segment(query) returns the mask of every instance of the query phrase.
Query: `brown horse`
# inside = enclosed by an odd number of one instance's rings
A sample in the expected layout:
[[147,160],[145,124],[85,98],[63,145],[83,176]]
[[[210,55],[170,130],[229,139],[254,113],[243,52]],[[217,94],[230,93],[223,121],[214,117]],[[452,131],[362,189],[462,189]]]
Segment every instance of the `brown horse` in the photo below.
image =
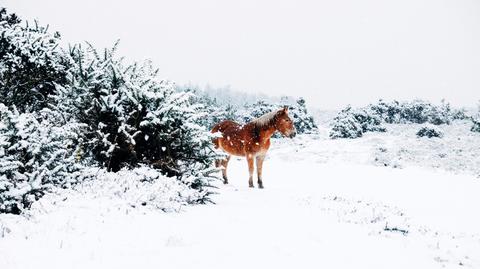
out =
[[214,138],[214,142],[216,149],[220,148],[228,154],[227,158],[216,162],[217,167],[223,166],[222,172],[225,185],[228,183],[227,172],[227,168],[231,155],[246,157],[248,163],[249,175],[249,187],[253,187],[254,159],[256,160],[258,183],[258,188],[263,188],[262,173],[263,162],[270,145],[270,138],[277,130],[284,136],[292,138],[296,135],[296,131],[292,121],[288,115],[288,108],[286,107],[277,111],[270,112],[242,126],[235,122],[227,120],[219,123],[213,127],[211,133],[220,133],[221,137]]

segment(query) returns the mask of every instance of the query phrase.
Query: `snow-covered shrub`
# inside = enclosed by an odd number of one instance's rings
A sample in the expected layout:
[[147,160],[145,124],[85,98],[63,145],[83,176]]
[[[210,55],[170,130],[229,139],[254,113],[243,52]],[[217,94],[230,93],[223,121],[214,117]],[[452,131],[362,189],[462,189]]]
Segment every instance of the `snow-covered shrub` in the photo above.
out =
[[289,106],[289,115],[291,115],[293,121],[296,129],[299,134],[306,133],[311,133],[317,130],[318,128],[314,120],[313,116],[308,113],[306,106],[306,102],[304,98],[300,97],[300,98],[296,100],[296,104]]
[[480,132],[480,115],[475,116],[477,117],[472,117],[471,119],[473,124],[471,128],[471,131],[474,132]]
[[210,132],[205,127],[198,124],[206,114],[202,106],[192,102],[192,93],[175,91],[173,83],[157,78],[158,70],[153,68],[150,62],[128,65],[124,64],[121,58],[114,56],[118,42],[112,49],[99,53],[90,45],[86,50],[80,46],[73,47],[67,52],[64,60],[72,66],[68,76],[69,84],[60,91],[67,101],[62,104],[62,110],[67,111],[78,121],[87,125],[85,151],[84,157],[91,156],[110,171],[117,171],[124,167],[134,167],[140,164],[148,165],[160,169],[166,176],[174,176],[189,184],[192,188],[202,188],[208,185],[214,171],[211,165],[217,156],[212,147]]
[[318,128],[315,123],[312,115],[309,114],[306,107],[305,99],[301,98],[297,99],[295,103],[287,102],[287,98],[283,98],[279,103],[271,103],[264,101],[259,101],[255,103],[245,105],[239,112],[242,118],[244,123],[248,122],[263,115],[272,111],[277,110],[282,107],[287,106],[289,109],[288,113],[292,120],[296,129],[299,134],[315,132]]
[[334,118],[333,123],[332,129],[330,133],[330,137],[334,139],[337,138],[357,138],[362,136],[366,132],[384,132],[387,130],[381,126],[381,122],[380,118],[375,115],[371,110],[367,109],[353,109],[350,105],[348,107],[339,112],[337,116]]
[[448,124],[453,120],[462,116],[462,112],[457,110],[452,110],[449,104],[443,100],[440,105],[435,105],[425,101],[417,100],[406,102],[401,102],[397,101],[387,102],[380,100],[376,103],[368,106],[370,110],[371,110],[386,123],[429,123],[437,125],[444,124]]
[[417,137],[429,137],[427,138],[437,137],[439,138],[443,136],[443,133],[435,128],[430,126],[424,126],[416,133]]
[[52,186],[68,186],[76,181],[80,177],[79,170],[82,166],[76,159],[76,153],[78,152],[79,136],[81,125],[73,122],[63,122],[59,114],[47,109],[32,113],[19,113],[15,106],[10,109],[0,103],[0,213],[19,213],[42,195]]
[[[210,129],[219,122],[225,120],[231,120],[243,124],[253,120],[265,114],[286,106],[289,108],[289,113],[299,134],[315,132],[318,128],[312,115],[307,111],[305,99],[301,97],[297,99],[288,96],[274,97],[270,97],[263,95],[254,95],[241,92],[232,91],[228,88],[214,89],[208,87],[202,90],[197,86],[188,85],[190,86],[177,87],[177,91],[187,91],[195,93],[196,97],[194,101],[203,104],[208,114],[201,121],[202,125]],[[279,134],[275,134],[274,137],[279,137]]]
[[66,68],[64,64],[60,59],[61,50],[58,47],[60,40],[60,35],[57,33],[49,33],[48,27],[44,27],[35,22],[33,26],[27,24],[21,25],[20,21],[15,14],[7,14],[6,10],[2,8],[0,11],[0,102],[7,106],[15,105],[20,112],[27,112],[36,111],[46,106],[51,102],[50,98],[55,92],[56,84],[64,84],[66,81]]
[[[178,211],[182,206],[198,202],[205,198],[206,194],[206,190],[200,191],[192,188],[183,182],[171,177],[167,177],[157,170],[147,166],[140,166],[133,169],[123,169],[117,172],[107,172],[104,168],[96,173],[97,180],[93,181],[88,181],[75,189],[84,190],[95,193],[96,189],[100,189],[107,192],[102,195],[115,197],[132,207],[148,207],[158,209],[165,211]],[[88,186],[92,186],[91,190]]]
[[357,120],[352,112],[352,107],[348,106],[348,107],[339,112],[337,116],[334,118],[333,123],[332,129],[330,133],[330,138],[334,139],[339,138],[357,138],[362,136],[363,132],[361,123],[357,121]]
[[376,132],[386,132],[385,128],[380,125],[383,123],[397,124],[414,123],[430,123],[435,125],[446,124],[450,124],[452,120],[459,119],[464,119],[465,115],[463,110],[452,110],[449,104],[443,100],[440,105],[434,105],[428,102],[417,100],[409,102],[397,102],[399,101],[386,102],[380,99],[377,103],[369,105],[363,108],[354,109],[348,107],[339,112],[337,116],[333,121],[333,126],[330,135],[331,138],[354,138],[361,137],[363,133],[371,131]]
[[195,88],[188,88],[184,89],[176,89],[180,91],[185,91],[193,93],[191,103],[199,103],[203,105],[205,112],[205,116],[199,119],[199,124],[206,127],[209,130],[211,130],[215,124],[225,120],[232,120],[238,122],[243,122],[243,119],[239,115],[237,111],[236,107],[229,103],[222,104],[218,102],[216,98],[212,98],[199,90]]

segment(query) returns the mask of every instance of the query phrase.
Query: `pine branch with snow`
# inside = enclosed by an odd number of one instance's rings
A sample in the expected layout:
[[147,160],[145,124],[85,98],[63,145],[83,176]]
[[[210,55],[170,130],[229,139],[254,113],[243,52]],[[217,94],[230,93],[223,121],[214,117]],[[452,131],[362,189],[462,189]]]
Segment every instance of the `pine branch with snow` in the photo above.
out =
[[19,213],[40,197],[53,186],[60,186],[67,187],[76,182],[80,176],[79,170],[83,167],[75,158],[77,150],[79,129],[83,126],[73,122],[63,122],[58,118],[58,114],[47,109],[32,113],[20,113],[14,106],[10,109],[0,103],[0,208],[0,212]]

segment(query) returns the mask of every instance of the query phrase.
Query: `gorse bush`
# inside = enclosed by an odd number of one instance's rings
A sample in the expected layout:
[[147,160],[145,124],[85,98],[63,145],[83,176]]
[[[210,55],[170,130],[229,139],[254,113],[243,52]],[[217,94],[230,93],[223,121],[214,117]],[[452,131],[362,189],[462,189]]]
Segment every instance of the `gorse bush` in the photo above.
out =
[[39,112],[27,113],[20,113],[14,106],[10,109],[0,103],[0,212],[19,213],[22,209],[27,207],[52,186],[69,186],[80,178],[79,170],[83,167],[74,159],[78,150],[80,128],[81,129],[83,125],[73,122],[64,122],[58,113],[45,109]]
[[[201,124],[209,129],[219,122],[226,120],[231,120],[243,124],[253,120],[265,114],[285,106],[289,106],[289,113],[299,134],[316,132],[318,128],[313,117],[308,111],[306,107],[306,101],[301,97],[295,100],[287,97],[282,97],[280,101],[276,102],[269,100],[259,100],[251,102],[250,98],[246,97],[244,93],[238,93],[238,98],[246,100],[244,104],[238,105],[240,101],[236,99],[236,103],[232,102],[229,98],[220,103],[215,96],[220,92],[207,93],[195,88],[190,87],[185,89],[180,87],[180,91],[185,90],[189,92],[195,93],[195,102],[203,103],[207,113],[201,120]],[[232,98],[237,95],[230,92]],[[277,133],[275,136],[278,137]]]
[[453,120],[466,118],[464,112],[460,110],[452,110],[449,104],[444,101],[439,105],[435,105],[424,101],[418,100],[407,102],[397,102],[399,101],[386,102],[381,99],[378,103],[371,104],[364,108],[354,109],[348,107],[339,112],[333,121],[333,125],[330,134],[330,138],[355,138],[360,137],[366,132],[385,132],[387,128],[380,126],[384,123],[396,124],[413,123],[428,123],[436,125],[445,124],[449,124]]
[[0,9],[0,102],[7,106],[15,105],[20,112],[30,112],[39,110],[51,103],[50,97],[55,94],[56,84],[62,84],[66,83],[66,67],[60,59],[61,50],[58,46],[60,41],[60,35],[57,33],[53,33],[48,32],[48,27],[39,26],[36,22],[33,27],[27,24],[23,25],[16,15],[7,13],[5,9]]
[[471,131],[476,132],[480,132],[480,117],[475,117],[477,118],[472,118],[473,127],[472,125],[471,130]]
[[192,93],[175,91],[172,82],[159,79],[157,70],[148,62],[141,64],[126,64],[115,54],[118,43],[111,49],[99,52],[89,45],[85,46],[75,45],[66,50],[59,48],[59,35],[49,33],[48,28],[37,24],[33,27],[20,25],[20,20],[13,14],[8,14],[2,8],[0,17],[0,212],[19,213],[53,187],[68,187],[82,179],[86,166],[96,166],[111,171],[143,166],[155,169],[165,176],[177,178],[186,187],[197,190],[196,200],[191,202],[201,202],[208,199],[208,188],[216,170],[211,165],[218,156],[212,147],[210,131],[200,124],[206,113],[204,106],[196,101]]
[[417,137],[426,137],[431,138],[435,137],[439,138],[443,136],[443,133],[436,129],[432,127],[424,126],[426,127],[423,127],[416,133]]
[[451,110],[449,103],[448,105],[443,99],[440,105],[434,105],[428,102],[420,100],[416,100],[408,102],[397,102],[399,101],[386,102],[381,99],[378,103],[369,105],[369,108],[386,123],[397,123],[395,124],[404,123],[430,123],[435,125],[448,124],[454,119],[459,117],[459,112]]
[[68,52],[69,62],[73,64],[68,77],[70,83],[62,94],[75,97],[72,101],[63,105],[62,109],[71,112],[78,121],[88,126],[85,136],[88,143],[84,144],[86,155],[90,154],[103,166],[109,170],[116,171],[123,167],[133,167],[141,163],[153,166],[163,171],[168,176],[174,176],[187,181],[196,189],[208,185],[213,170],[210,165],[218,156],[213,150],[209,131],[198,123],[205,115],[203,105],[192,103],[192,93],[175,91],[172,82],[158,79],[158,71],[149,63],[125,65],[115,54],[117,44],[112,49],[99,53],[90,45],[86,50],[79,46],[73,47]]
[[315,132],[318,128],[315,123],[313,117],[309,114],[307,110],[305,100],[302,98],[298,98],[294,104],[285,101],[278,103],[269,103],[265,101],[259,101],[255,103],[245,105],[239,112],[240,118],[240,122],[246,123],[267,113],[277,110],[281,107],[287,106],[289,108],[288,113],[292,120],[296,129],[299,134]]
[[380,117],[367,108],[368,109],[354,109],[349,106],[348,107],[339,112],[337,116],[333,119],[334,124],[330,133],[330,137],[334,139],[337,138],[357,138],[362,136],[364,132],[375,131],[380,132],[384,132],[387,130],[381,126],[382,121]]
[[330,137],[334,139],[337,138],[357,138],[363,136],[363,130],[362,125],[357,119],[352,111],[352,107],[348,106],[348,107],[340,111],[334,119],[335,124],[333,125],[330,133]]
[[205,115],[198,120],[199,124],[205,127],[210,131],[214,125],[224,120],[242,121],[239,117],[237,108],[230,104],[223,104],[218,102],[216,98],[211,98],[195,89],[185,89],[186,92],[192,93],[192,103],[199,103],[203,105],[205,111]]
[[478,111],[476,115],[475,115],[470,118],[473,124],[471,128],[471,131],[474,132],[480,132],[480,102],[478,106]]

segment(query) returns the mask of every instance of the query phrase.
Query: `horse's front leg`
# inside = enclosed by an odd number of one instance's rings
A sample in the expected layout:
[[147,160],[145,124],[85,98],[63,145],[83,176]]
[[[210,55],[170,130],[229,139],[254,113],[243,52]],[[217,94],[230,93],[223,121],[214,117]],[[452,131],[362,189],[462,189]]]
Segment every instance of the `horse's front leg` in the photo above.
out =
[[229,161],[231,157],[230,154],[227,158],[221,161],[221,166],[223,167],[222,170],[222,175],[224,180],[224,184],[228,184],[227,170]]
[[249,173],[249,187],[252,188],[254,187],[253,182],[254,165],[254,161],[253,156],[252,154],[247,154],[247,158]]
[[263,188],[262,175],[263,161],[264,163],[265,155],[263,154],[256,156],[256,165],[257,169],[258,185],[259,188]]

